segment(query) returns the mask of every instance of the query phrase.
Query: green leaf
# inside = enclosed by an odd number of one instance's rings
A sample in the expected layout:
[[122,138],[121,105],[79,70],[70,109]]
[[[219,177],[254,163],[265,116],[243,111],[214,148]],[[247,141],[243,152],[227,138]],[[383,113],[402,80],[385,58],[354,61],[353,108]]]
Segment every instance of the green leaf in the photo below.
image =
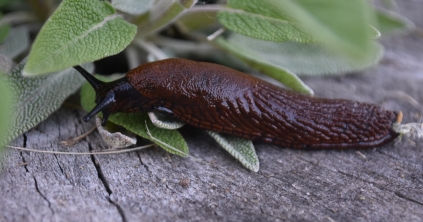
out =
[[[268,61],[267,50],[273,50],[268,48],[262,49],[257,50],[257,48],[251,49],[255,47],[254,44],[259,44],[264,42],[270,44],[276,44],[278,43],[267,42],[232,33],[226,40],[222,37],[220,37],[216,40],[217,44],[226,50],[230,52],[248,64],[252,67],[268,75],[284,84],[286,86],[298,92],[305,93],[312,95],[313,91],[298,78],[295,74],[283,67],[277,64],[272,63]],[[268,53],[271,54],[271,51]]]
[[288,21],[292,21],[292,19],[287,14],[283,12],[278,10],[265,2],[261,0],[252,0],[248,1],[238,0],[228,0],[227,6],[231,8],[236,9],[242,10],[246,12],[250,12],[256,14],[264,16],[271,18],[274,18]]
[[155,0],[112,0],[112,4],[114,8],[132,15],[140,15],[144,13],[150,9],[154,1]]
[[138,35],[143,36],[150,34],[159,30],[167,25],[176,19],[184,12],[188,9],[192,7],[198,0],[156,0],[149,12],[139,17],[135,23],[138,27]]
[[118,15],[110,4],[106,1],[90,0],[64,0],[43,26],[33,45],[24,70],[24,76],[33,76],[56,71],[79,64],[96,60],[119,53],[132,41],[136,33],[136,27],[130,24]]
[[186,124],[183,122],[178,120],[173,117],[170,117],[157,112],[148,112],[148,115],[152,123],[156,126],[160,128],[172,130],[174,129],[178,129],[184,126]]
[[279,11],[286,14],[301,25],[302,28],[306,30],[314,36],[327,47],[332,50],[353,60],[360,61],[368,61],[371,56],[374,33],[368,25],[376,24],[375,15],[367,0],[276,0],[263,0],[263,4],[269,4],[273,7],[275,11]]
[[241,138],[227,135],[223,135],[212,131],[207,131],[209,135],[213,137],[220,145],[234,157],[238,160],[247,168],[254,172],[259,172],[259,160],[254,147],[252,141],[243,139]]
[[[177,130],[169,130],[156,127],[150,120],[147,113],[117,113],[110,116],[108,120],[115,124],[122,126],[128,130],[129,130],[141,137],[151,140],[164,149],[168,152],[174,154],[184,157],[188,156],[188,147],[185,141],[181,135]],[[91,86],[87,83],[82,86],[81,92],[81,104],[85,110],[90,111],[95,105],[95,92]],[[102,79],[103,81],[107,81],[106,79]]]
[[1,7],[8,4],[9,3],[13,1],[14,0],[0,0],[0,7]]
[[6,38],[9,34],[11,28],[10,27],[8,24],[2,24],[4,25],[0,25],[0,43],[2,43]]
[[13,28],[10,33],[7,37],[2,45],[0,45],[0,54],[2,54],[6,56],[11,59],[12,59],[24,52],[24,51],[28,49],[30,42],[29,37],[29,33],[27,27],[23,26]]
[[227,29],[253,38],[276,42],[289,41],[295,41],[305,43],[315,42],[317,40],[302,29],[297,23],[292,21],[286,14],[282,13],[270,4],[263,2],[263,0],[251,0],[247,1],[243,0],[230,0],[228,3],[229,8],[218,13],[218,19]]
[[0,151],[3,151],[2,150],[8,141],[6,140],[10,125],[9,125],[11,118],[13,110],[13,100],[14,100],[11,89],[9,87],[6,81],[4,81],[5,75],[7,75],[2,72],[0,72],[0,93],[1,97],[0,102]]
[[226,40],[228,44],[235,48],[244,50],[242,54],[259,59],[265,63],[278,67],[282,67],[298,75],[329,75],[342,74],[348,72],[359,71],[376,64],[379,62],[383,55],[383,46],[377,42],[374,42],[371,60],[362,62],[352,61],[338,55],[318,44],[303,44],[292,42],[287,42],[279,43],[259,40],[236,34],[231,34]]
[[[10,74],[6,76],[6,80],[11,88],[15,95],[15,100],[14,111],[6,140],[9,142],[19,135],[25,132],[38,124],[45,119],[52,113],[60,107],[64,100],[81,86],[85,79],[74,69],[69,69],[53,74],[30,78],[26,78],[22,76],[22,72],[25,62],[21,62]],[[93,70],[93,64],[86,64],[82,66],[89,71]]]
[[378,21],[378,29],[382,34],[386,34],[399,33],[409,32],[415,29],[415,26],[413,22],[402,16],[394,12],[380,9],[379,8],[376,12],[377,17]]
[[114,123],[122,126],[136,134],[144,138],[151,140],[158,145],[170,153],[178,155],[183,157],[187,157],[189,153],[187,144],[180,133],[176,130],[168,130],[159,128],[152,124],[149,118],[147,113],[137,113],[133,114],[125,113],[117,113],[110,117],[110,121]]
[[[207,28],[208,28],[213,25],[216,26],[216,29],[220,28],[220,24],[218,23],[216,19],[217,15],[217,11],[210,11],[192,10],[188,10],[187,12],[182,14],[177,20],[178,28],[182,28],[187,33],[192,31],[201,30]],[[206,10],[208,6],[201,6]],[[197,4],[196,8],[200,8]]]

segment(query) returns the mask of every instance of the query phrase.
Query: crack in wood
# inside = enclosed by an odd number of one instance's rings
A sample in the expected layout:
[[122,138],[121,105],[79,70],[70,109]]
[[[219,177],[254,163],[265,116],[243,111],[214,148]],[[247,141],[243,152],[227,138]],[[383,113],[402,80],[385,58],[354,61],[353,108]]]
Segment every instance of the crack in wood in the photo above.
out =
[[381,190],[389,191],[396,195],[397,196],[405,200],[410,201],[412,202],[423,206],[423,203],[406,196],[397,191],[394,191],[384,187],[378,185],[370,181],[365,180],[359,177],[357,177],[353,175],[340,171],[337,171],[340,173],[349,177],[357,179],[363,182],[364,182],[368,183],[377,188]]
[[23,143],[23,147],[26,148],[27,142],[27,138],[26,133],[23,133],[23,139],[24,137]]
[[[26,148],[27,138],[26,134],[24,132],[23,136],[24,140],[23,141],[23,147]],[[23,151],[21,151],[19,152],[22,159],[22,162],[25,163],[26,163],[25,157],[23,155]],[[29,171],[27,167],[27,164],[26,164],[24,166],[23,164],[25,171],[26,169],[27,174]]]
[[418,201],[406,196],[399,192],[394,192],[395,195],[399,197],[408,201],[410,201],[419,205],[423,206],[423,203]]
[[400,158],[390,155],[389,154],[384,152],[380,149],[376,149],[376,153],[377,152],[383,155],[391,158],[395,160],[400,160]]
[[65,175],[65,178],[66,176],[63,169],[60,164],[58,158],[56,154],[54,154],[54,156],[58,165],[59,168],[62,174]]
[[[403,159],[396,157],[385,152],[385,150],[377,149],[376,150],[377,152],[383,155],[391,158],[398,161],[403,161]],[[408,158],[406,162],[409,164],[421,165],[419,164],[421,163],[418,163],[414,162],[409,159]]]
[[[55,213],[53,209],[51,208],[51,204],[50,202],[45,195],[42,194],[39,189],[37,180],[36,180],[35,176],[31,176],[33,177],[35,189],[38,194],[47,202],[49,210],[53,213],[51,214],[54,215]],[[23,135],[23,147],[26,148],[27,144],[27,137],[25,132]],[[23,154],[23,151],[21,151],[19,152],[23,162],[24,162],[25,164],[26,160]],[[28,168],[27,165],[23,165],[27,173],[30,173]]]
[[142,166],[144,166],[144,167],[146,170],[148,172],[152,174],[152,173],[149,168],[147,164],[144,164],[142,160],[141,155],[139,152],[137,152],[138,158]]
[[35,176],[33,176],[35,188],[38,194],[47,202],[48,206],[48,207],[52,213],[53,216],[55,213],[51,206],[51,204],[47,197],[43,194],[42,193],[39,188],[38,185],[38,183]]
[[[100,180],[105,188],[106,192],[108,193],[108,197],[106,198],[110,204],[114,205],[122,219],[122,222],[127,222],[127,220],[124,212],[121,206],[117,203],[111,199],[111,195],[113,194],[112,190],[111,190],[108,182],[102,171],[100,164],[97,160],[94,155],[90,155],[94,166],[97,172],[99,180]],[[91,151],[93,150],[91,146],[91,144],[88,144],[90,152]]]

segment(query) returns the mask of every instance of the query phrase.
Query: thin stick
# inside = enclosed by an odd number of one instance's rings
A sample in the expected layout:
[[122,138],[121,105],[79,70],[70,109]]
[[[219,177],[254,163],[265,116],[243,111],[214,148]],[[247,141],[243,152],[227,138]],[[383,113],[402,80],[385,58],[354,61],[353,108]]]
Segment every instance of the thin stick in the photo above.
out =
[[207,37],[207,40],[210,41],[214,40],[216,38],[224,32],[226,30],[223,28],[218,29],[216,32],[215,32]]
[[1,22],[0,20],[0,25],[9,24],[14,25],[24,23],[33,22],[37,21],[37,19],[33,14],[26,12],[21,11],[17,11],[17,12],[8,13],[2,17]]
[[61,144],[67,146],[71,146],[78,142],[93,132],[94,132],[97,127],[95,125],[91,130],[79,136],[69,140],[65,141],[58,142]]
[[364,159],[368,158],[364,155],[364,154],[359,151],[356,151],[356,153],[362,157]]
[[102,151],[82,152],[70,152],[52,151],[42,150],[38,150],[27,148],[12,146],[7,145],[7,147],[14,149],[26,151],[41,153],[57,154],[70,155],[96,155],[111,154],[115,154],[131,152],[133,151],[140,150],[154,146],[156,144],[151,144],[143,146],[127,149],[118,150],[108,151]]

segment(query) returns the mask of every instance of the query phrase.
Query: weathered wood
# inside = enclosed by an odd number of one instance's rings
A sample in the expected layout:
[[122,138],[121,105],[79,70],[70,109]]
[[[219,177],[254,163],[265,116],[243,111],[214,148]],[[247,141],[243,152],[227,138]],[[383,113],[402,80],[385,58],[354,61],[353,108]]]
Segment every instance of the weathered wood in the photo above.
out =
[[[167,154],[158,148],[116,155],[78,156],[43,154],[8,150],[1,165],[0,186],[0,221],[183,221],[187,220],[200,221],[273,221],[277,220],[338,221],[423,221],[423,145],[406,138],[396,144],[391,144],[377,149],[337,151],[329,150],[306,152],[257,143],[257,152],[261,162],[260,171],[256,173],[248,171],[204,133],[186,127],[182,132],[188,141],[192,158],[186,159]],[[420,121],[411,117],[422,115],[423,94],[421,89],[423,85],[423,38],[415,33],[407,36],[400,36],[382,40],[387,49],[384,58],[380,65],[361,74],[326,78],[306,78],[306,83],[313,88],[318,96],[333,98],[346,98],[379,104],[388,109],[404,111],[404,122]],[[94,121],[87,123],[80,121],[84,111],[63,107],[44,122],[15,140],[13,145],[43,150],[78,151],[97,150],[107,148],[96,132],[74,146],[66,147],[58,143],[84,133],[94,125]],[[418,26],[423,27],[422,3],[410,1],[401,1],[402,14],[412,19]],[[415,99],[420,105],[410,103],[405,94]]]

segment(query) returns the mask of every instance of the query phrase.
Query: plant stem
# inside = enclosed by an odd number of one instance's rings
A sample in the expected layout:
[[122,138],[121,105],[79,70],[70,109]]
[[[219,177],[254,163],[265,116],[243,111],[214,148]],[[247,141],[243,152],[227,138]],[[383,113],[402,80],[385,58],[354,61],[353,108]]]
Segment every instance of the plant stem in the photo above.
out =
[[0,21],[0,25],[6,24],[15,25],[21,24],[24,23],[37,21],[37,18],[32,14],[28,12],[22,11],[18,11],[14,12],[11,12],[4,15]]
[[217,12],[228,8],[224,5],[196,5],[196,6],[191,8],[184,13],[184,15],[190,14],[190,13],[207,12]]
[[169,58],[161,49],[154,44],[144,41],[146,40],[140,39],[139,38],[135,40],[134,43],[143,49],[150,53],[159,60],[161,60]]

